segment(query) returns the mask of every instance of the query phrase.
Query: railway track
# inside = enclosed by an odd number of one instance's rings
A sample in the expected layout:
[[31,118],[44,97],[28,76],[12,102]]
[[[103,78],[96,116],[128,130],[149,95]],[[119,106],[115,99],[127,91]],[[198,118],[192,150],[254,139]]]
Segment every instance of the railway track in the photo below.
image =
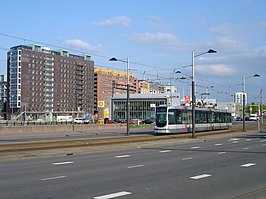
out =
[[132,142],[140,142],[151,141],[160,140],[173,139],[176,137],[174,136],[150,136],[146,135],[144,136],[128,136],[118,137],[106,138],[84,139],[76,139],[66,140],[46,141],[30,142],[22,143],[18,143],[0,144],[0,154],[6,153],[10,153],[28,151],[44,150],[59,149],[67,148],[88,147],[96,146],[109,145],[122,144]]
[[[18,152],[37,151],[48,150],[52,150],[68,148],[90,147],[97,146],[123,144],[137,142],[144,142],[153,141],[166,140],[182,138],[187,138],[191,137],[191,133],[186,134],[180,134],[160,136],[146,135],[137,135],[125,136],[115,137],[93,138],[74,139],[66,140],[41,141],[17,143],[10,143],[0,144],[0,154],[14,153]],[[239,127],[235,127],[229,130],[213,131],[197,133],[197,136],[212,135],[223,134],[231,132],[241,131],[241,126]],[[247,130],[251,129],[255,130],[254,125],[248,126]]]

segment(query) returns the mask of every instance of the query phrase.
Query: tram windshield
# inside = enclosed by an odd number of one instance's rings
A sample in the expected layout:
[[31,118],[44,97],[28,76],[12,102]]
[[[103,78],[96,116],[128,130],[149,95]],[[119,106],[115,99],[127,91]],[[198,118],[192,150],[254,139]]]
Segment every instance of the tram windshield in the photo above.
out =
[[167,123],[167,108],[165,107],[157,107],[156,110],[156,126],[160,127],[164,127]]

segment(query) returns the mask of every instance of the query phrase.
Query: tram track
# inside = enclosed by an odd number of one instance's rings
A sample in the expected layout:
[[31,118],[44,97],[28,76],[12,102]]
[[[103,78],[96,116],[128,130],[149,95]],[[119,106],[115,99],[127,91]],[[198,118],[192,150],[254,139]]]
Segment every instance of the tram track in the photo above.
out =
[[[4,143],[0,144],[0,154],[4,154],[20,152],[41,151],[48,150],[52,150],[72,148],[86,147],[114,145],[130,143],[155,141],[166,140],[185,138],[191,138],[191,133],[187,133],[183,134],[176,134],[160,136],[148,135],[136,135],[124,136],[110,137],[92,138],[72,139],[64,140],[42,141],[21,142],[19,143]],[[203,132],[197,133],[197,137],[209,135],[216,135],[237,132],[241,132],[241,126],[235,126],[229,130],[223,130]],[[253,124],[247,126],[247,130],[255,130],[256,126],[254,122]]]
[[[51,150],[69,148],[88,147],[108,145],[112,145],[129,143],[138,142],[144,142],[155,141],[175,139],[182,138],[187,138],[191,137],[191,133],[187,134],[183,134],[167,135],[162,136],[146,135],[123,136],[117,137],[93,138],[87,139],[89,138],[79,139],[64,140],[42,141],[28,142],[18,143],[14,143],[0,144],[0,154],[6,153],[10,153],[30,151],[47,150]],[[224,130],[222,131],[215,131],[215,134],[228,133],[228,130]],[[211,132],[203,132],[197,135],[201,136],[211,134]]]

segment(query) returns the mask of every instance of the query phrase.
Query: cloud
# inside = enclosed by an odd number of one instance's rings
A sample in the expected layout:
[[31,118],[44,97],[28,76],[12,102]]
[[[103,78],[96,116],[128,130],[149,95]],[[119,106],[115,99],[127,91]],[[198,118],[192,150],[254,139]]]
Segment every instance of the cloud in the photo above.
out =
[[196,68],[197,70],[198,71],[206,76],[219,76],[223,77],[227,76],[231,76],[235,74],[234,68],[228,65],[222,64],[215,64],[217,65],[203,66],[201,65]]
[[241,53],[248,52],[249,48],[248,47],[245,43],[228,37],[220,37],[215,40],[209,43],[209,46],[215,46],[219,47],[219,51],[229,53]]
[[170,27],[171,26],[160,17],[158,16],[150,16],[146,22],[145,20],[145,25],[150,28],[155,29],[166,29]]
[[83,41],[79,39],[68,39],[70,40],[65,40],[64,43],[65,46],[78,50],[84,51],[99,52],[97,53],[101,52],[104,52],[105,48],[100,44],[94,45],[88,44],[88,43]]
[[252,53],[253,56],[262,57],[266,57],[266,46],[264,46],[254,49],[254,51]]
[[177,39],[173,34],[169,33],[164,33],[158,32],[154,34],[150,33],[137,33],[131,36],[131,39],[136,41],[138,42],[145,43],[149,42],[150,43],[164,43],[162,42],[171,43],[177,43],[178,40]]
[[130,18],[127,16],[117,16],[115,17],[111,17],[113,18],[102,20],[104,21],[99,21],[93,22],[93,24],[103,26],[111,26],[115,25],[128,26],[130,23]]

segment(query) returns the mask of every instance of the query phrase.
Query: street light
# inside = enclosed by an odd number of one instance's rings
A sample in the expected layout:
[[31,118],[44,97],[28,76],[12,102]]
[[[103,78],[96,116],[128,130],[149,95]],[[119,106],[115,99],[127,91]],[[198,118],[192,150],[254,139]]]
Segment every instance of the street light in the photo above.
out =
[[245,95],[245,80],[253,77],[260,77],[260,76],[259,74],[255,74],[247,77],[244,76],[246,75],[242,75],[242,81],[243,89],[243,93],[242,100],[243,98],[242,103],[242,123],[243,121],[242,126],[242,131],[244,132],[246,131],[245,126],[245,100],[246,102]]
[[196,98],[195,93],[195,77],[194,64],[194,60],[195,58],[208,53],[216,53],[218,52],[212,49],[210,49],[208,51],[195,55],[193,50],[192,52],[192,138],[195,138],[195,109],[196,101],[195,103]]
[[130,108],[129,93],[129,58],[128,58],[125,60],[118,59],[114,57],[112,58],[110,58],[109,61],[118,61],[122,62],[127,63],[127,99],[126,108],[127,110],[126,115],[127,125],[127,129],[126,134],[129,135],[129,118],[130,112],[129,114]]

